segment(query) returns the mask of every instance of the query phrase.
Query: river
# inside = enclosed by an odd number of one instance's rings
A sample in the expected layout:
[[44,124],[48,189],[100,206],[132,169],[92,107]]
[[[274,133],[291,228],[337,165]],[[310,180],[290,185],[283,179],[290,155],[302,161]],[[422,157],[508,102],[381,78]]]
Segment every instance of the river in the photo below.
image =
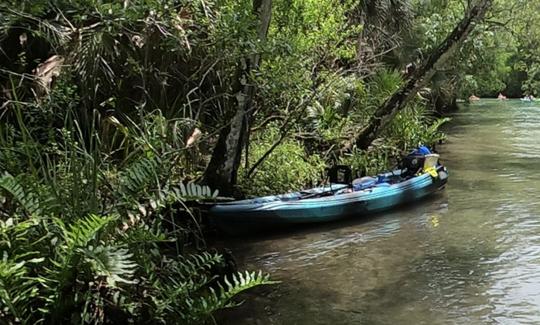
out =
[[505,102],[483,100],[478,103],[463,106],[447,127],[448,139],[446,144],[439,148],[443,163],[449,168],[450,176],[446,189],[424,201],[396,211],[360,219],[307,228],[260,238],[246,238],[229,243],[243,269],[261,269],[282,283],[255,290],[240,309],[225,314],[226,324],[492,324],[540,324],[540,107],[515,100]]

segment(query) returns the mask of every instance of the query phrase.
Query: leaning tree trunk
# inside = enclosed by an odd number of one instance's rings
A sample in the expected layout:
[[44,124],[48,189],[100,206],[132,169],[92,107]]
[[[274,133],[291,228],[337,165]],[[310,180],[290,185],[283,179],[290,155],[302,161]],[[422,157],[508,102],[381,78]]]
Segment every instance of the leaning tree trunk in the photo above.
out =
[[344,148],[346,150],[350,149],[355,143],[358,149],[367,149],[371,143],[375,140],[386,125],[390,122],[397,112],[404,108],[417,92],[433,75],[438,67],[446,61],[456,47],[458,45],[467,38],[474,28],[477,22],[481,21],[494,0],[480,0],[476,5],[472,7],[461,21],[447,37],[430,56],[415,72],[384,104],[378,108],[366,126],[355,136],[355,140],[346,144]]
[[[234,103],[235,101],[236,111],[229,124],[224,127],[221,131],[210,161],[206,169],[204,176],[204,183],[215,189],[219,189],[222,195],[232,195],[235,186],[237,182],[237,176],[241,158],[242,150],[247,141],[249,129],[249,123],[251,119],[253,100],[255,93],[255,86],[250,81],[251,72],[258,69],[260,62],[260,55],[254,54],[243,60],[239,65],[237,76],[236,85],[233,89],[235,96]],[[271,18],[271,14],[272,0],[253,0],[253,10],[259,21],[257,32],[258,39],[262,41],[266,40]]]

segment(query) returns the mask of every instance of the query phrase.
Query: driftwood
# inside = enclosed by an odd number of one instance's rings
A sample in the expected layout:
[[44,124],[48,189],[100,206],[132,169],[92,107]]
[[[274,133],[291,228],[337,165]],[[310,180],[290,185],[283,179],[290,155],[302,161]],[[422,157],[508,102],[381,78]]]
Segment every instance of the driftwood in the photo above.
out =
[[406,81],[383,105],[378,108],[366,126],[356,134],[354,140],[347,142],[342,149],[342,151],[350,150],[355,144],[358,149],[367,149],[385,127],[392,119],[416,94],[430,79],[441,65],[451,56],[455,48],[464,41],[473,30],[477,23],[481,21],[492,4],[493,0],[480,0],[470,9],[461,21],[447,37]]

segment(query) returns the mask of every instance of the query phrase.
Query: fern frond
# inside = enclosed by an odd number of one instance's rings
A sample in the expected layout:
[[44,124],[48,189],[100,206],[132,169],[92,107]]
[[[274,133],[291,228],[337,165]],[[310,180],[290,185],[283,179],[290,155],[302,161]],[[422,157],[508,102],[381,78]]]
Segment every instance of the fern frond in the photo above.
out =
[[59,219],[55,219],[55,223],[59,226],[63,233],[65,241],[68,247],[72,249],[78,247],[86,247],[89,243],[91,241],[96,238],[99,232],[117,218],[116,217],[91,215],[89,216],[78,220],[73,224],[68,227]]
[[13,315],[13,322],[24,323],[32,316],[34,299],[38,294],[37,282],[28,276],[28,272],[25,266],[26,262],[15,262],[5,258],[0,261],[0,307],[7,323],[10,323],[8,315]]
[[237,273],[229,278],[225,277],[225,286],[219,285],[219,289],[217,291],[210,287],[208,296],[202,296],[194,300],[192,308],[198,312],[203,318],[206,314],[208,318],[216,311],[225,308],[235,307],[242,303],[232,301],[232,298],[244,291],[261,285],[274,284],[278,282],[269,280],[269,275],[262,274],[261,272],[250,272],[246,271],[245,273]]
[[120,234],[123,243],[130,245],[141,243],[144,244],[149,244],[161,242],[171,241],[176,239],[169,238],[158,228],[151,227],[145,224],[138,225],[135,227],[130,227],[127,223],[126,225],[127,231]]
[[212,268],[223,263],[223,257],[218,254],[212,254],[204,252],[183,258],[181,257],[175,261],[169,261],[164,270],[167,274],[171,274],[166,279],[169,284],[166,293],[162,299],[172,302],[181,295],[184,299],[188,299],[189,295],[200,290],[206,286],[209,282],[215,278],[211,273]]
[[41,209],[39,201],[34,193],[26,191],[18,179],[6,172],[0,178],[0,187],[10,194],[15,201],[17,201],[26,212],[31,215],[40,215],[42,210]]
[[142,191],[147,190],[150,186],[154,185],[157,179],[158,172],[158,168],[160,164],[159,160],[156,158],[152,159],[148,158],[142,158],[134,163],[125,170],[121,175],[120,183],[122,187],[126,189],[129,193],[134,194],[140,193]]
[[38,242],[28,242],[31,235],[32,228],[38,224],[38,220],[32,219],[21,221],[13,218],[9,218],[6,220],[0,220],[0,251],[3,251],[5,255],[8,252],[20,252],[26,257],[37,253],[32,250],[32,246],[37,246]]
[[271,281],[269,274],[263,274],[261,271],[257,272],[252,272],[246,271],[243,273],[239,272],[233,275],[230,280],[226,277],[225,279],[226,287],[221,289],[221,293],[219,296],[220,301],[226,302],[228,303],[222,307],[231,307],[239,304],[230,303],[230,299],[242,292],[251,288],[262,285],[273,284],[280,283],[277,281]]
[[83,250],[86,261],[90,263],[95,275],[99,277],[105,277],[109,286],[116,287],[116,283],[123,283],[130,284],[135,283],[132,278],[138,265],[131,260],[133,256],[126,248],[117,248],[109,246],[101,246],[93,247]]
[[218,254],[211,254],[207,252],[203,252],[203,253],[192,255],[186,258],[180,258],[177,270],[179,279],[182,281],[187,281],[191,277],[198,276],[202,277],[213,267],[222,263],[223,263],[223,257]]
[[193,182],[190,182],[186,184],[181,183],[176,187],[174,187],[170,196],[172,198],[177,201],[192,201],[209,199],[213,199],[217,198],[219,194],[218,190],[213,191],[207,186],[202,186]]

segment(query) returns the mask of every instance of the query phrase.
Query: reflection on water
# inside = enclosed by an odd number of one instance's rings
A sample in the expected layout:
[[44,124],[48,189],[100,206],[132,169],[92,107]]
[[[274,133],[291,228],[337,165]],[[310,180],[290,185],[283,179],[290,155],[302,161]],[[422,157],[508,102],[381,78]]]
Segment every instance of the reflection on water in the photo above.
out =
[[501,102],[484,100],[477,104],[464,107],[448,128],[449,138],[440,153],[451,174],[446,190],[417,205],[391,213],[272,236],[229,243],[237,254],[243,267],[271,273],[281,284],[259,290],[250,296],[245,306],[225,315],[226,322],[232,324],[468,324],[540,324],[540,107],[515,101]]

